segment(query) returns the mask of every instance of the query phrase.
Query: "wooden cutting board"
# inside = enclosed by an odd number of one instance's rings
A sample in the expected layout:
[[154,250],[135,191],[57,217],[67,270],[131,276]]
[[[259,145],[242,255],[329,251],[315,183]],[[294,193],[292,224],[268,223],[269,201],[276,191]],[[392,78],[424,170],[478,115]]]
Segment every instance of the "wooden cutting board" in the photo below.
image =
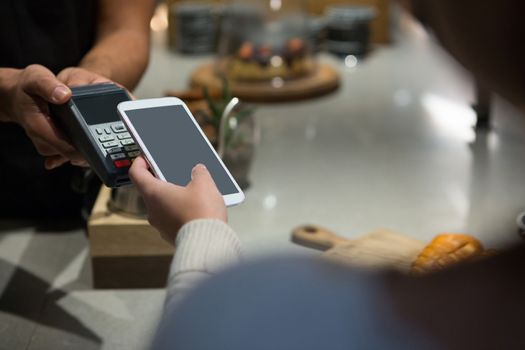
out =
[[343,263],[361,267],[374,268],[392,268],[404,272],[408,272],[412,263],[425,246],[425,242],[404,235],[390,230],[380,229],[366,234],[356,239],[351,240],[340,236],[322,227],[311,225],[306,225],[294,229],[292,233],[292,241],[301,245],[324,251],[323,257]]

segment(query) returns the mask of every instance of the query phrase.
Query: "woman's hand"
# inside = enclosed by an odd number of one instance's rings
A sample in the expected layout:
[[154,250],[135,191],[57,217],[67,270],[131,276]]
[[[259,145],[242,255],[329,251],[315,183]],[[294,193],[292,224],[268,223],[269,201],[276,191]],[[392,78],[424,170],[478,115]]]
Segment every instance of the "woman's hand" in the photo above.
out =
[[200,219],[217,219],[227,222],[227,210],[221,194],[217,188],[212,177],[205,166],[201,164],[195,166],[192,171],[192,179],[186,187],[179,186],[157,179],[150,173],[147,163],[142,157],[138,157],[133,163],[129,173],[131,179],[143,197],[149,214],[148,218],[151,225],[158,229],[164,239],[171,244],[175,243],[176,234],[183,225],[193,220]]

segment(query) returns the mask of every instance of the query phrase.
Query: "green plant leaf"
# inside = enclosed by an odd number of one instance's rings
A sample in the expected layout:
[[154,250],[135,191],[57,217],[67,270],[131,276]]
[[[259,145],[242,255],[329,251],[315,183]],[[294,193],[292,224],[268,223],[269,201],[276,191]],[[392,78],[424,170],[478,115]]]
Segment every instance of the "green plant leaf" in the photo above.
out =
[[230,87],[229,82],[225,75],[222,75],[221,77],[223,90],[222,93],[222,100],[224,107],[230,102],[233,97],[231,91]]
[[199,111],[196,116],[201,117],[204,122],[210,124],[214,123],[213,122],[213,118],[209,114],[202,111]]
[[212,112],[212,116],[215,124],[215,123],[217,119],[219,120],[219,124],[216,125],[220,125],[220,119],[222,115],[222,111],[223,109],[219,107],[219,106],[211,97],[207,86],[203,86],[203,93],[206,101],[209,107]]

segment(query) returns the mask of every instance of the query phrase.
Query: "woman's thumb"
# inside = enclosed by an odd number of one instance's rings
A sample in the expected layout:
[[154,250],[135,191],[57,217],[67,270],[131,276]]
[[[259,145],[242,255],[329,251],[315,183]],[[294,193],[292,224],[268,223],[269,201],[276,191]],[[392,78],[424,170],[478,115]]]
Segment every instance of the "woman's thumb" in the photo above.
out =
[[206,178],[211,178],[211,176],[209,172],[204,164],[197,164],[192,170],[191,177],[193,182],[194,181],[199,181],[206,180]]

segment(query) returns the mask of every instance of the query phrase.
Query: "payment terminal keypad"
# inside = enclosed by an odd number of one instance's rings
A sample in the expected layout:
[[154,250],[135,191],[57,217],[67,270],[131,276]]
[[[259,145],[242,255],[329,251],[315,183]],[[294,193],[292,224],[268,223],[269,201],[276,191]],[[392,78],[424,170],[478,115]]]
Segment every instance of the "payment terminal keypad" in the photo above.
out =
[[124,88],[112,83],[102,83],[71,87],[72,93],[71,99],[67,103],[59,105],[49,104],[50,115],[54,123],[67,139],[82,155],[103,183],[107,186],[113,188],[129,185],[130,181],[128,171],[133,159],[137,156],[138,149],[125,126],[121,121],[118,112],[118,103],[131,100],[131,96]]
[[90,126],[90,128],[94,138],[98,141],[99,148],[106,158],[108,158],[112,161],[116,168],[124,168],[129,167],[135,158],[140,155],[140,151],[126,128],[122,122],[118,121]]

